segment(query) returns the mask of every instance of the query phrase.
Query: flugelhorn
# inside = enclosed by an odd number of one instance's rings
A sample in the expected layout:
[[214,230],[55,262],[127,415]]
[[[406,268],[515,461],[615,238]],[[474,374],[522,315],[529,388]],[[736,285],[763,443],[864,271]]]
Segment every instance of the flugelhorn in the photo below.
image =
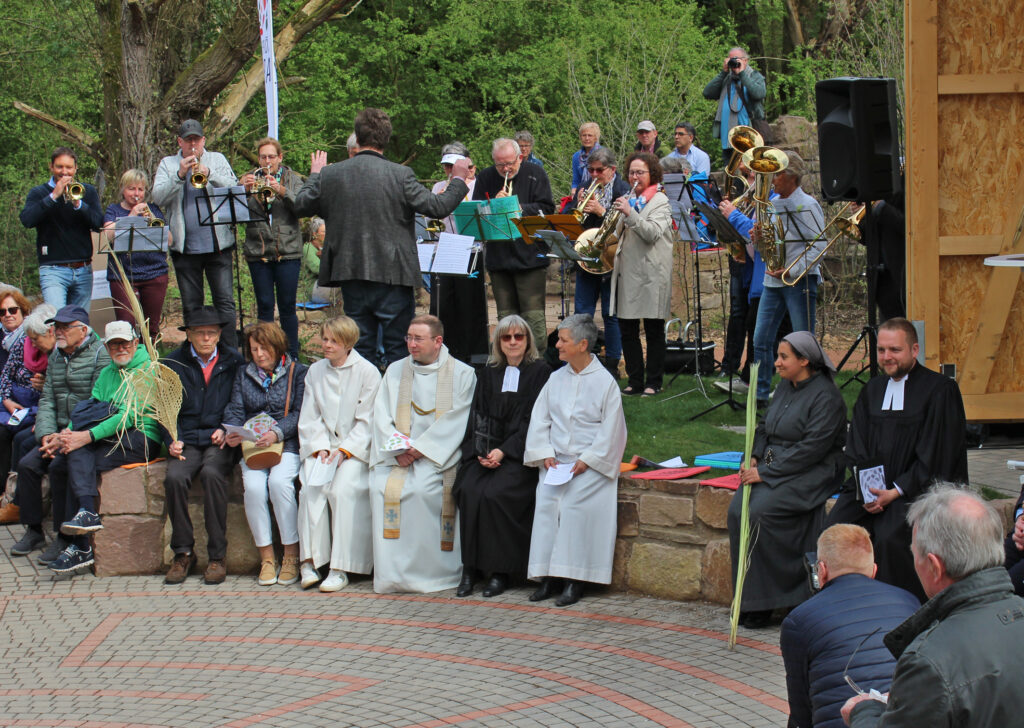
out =
[[729,161],[725,168],[724,187],[725,198],[729,200],[732,186],[730,178],[738,179],[745,188],[748,183],[744,178],[736,173],[744,154],[750,150],[764,145],[763,136],[752,127],[744,125],[739,125],[732,128],[728,134],[728,142],[733,151]]
[[260,167],[253,171],[255,179],[252,192],[259,202],[268,206],[276,199],[276,193],[270,185],[270,175],[264,168]]
[[804,250],[782,273],[780,279],[786,286],[795,286],[807,275],[808,271],[816,265],[842,236],[846,235],[858,240],[862,237],[858,226],[865,214],[866,204],[853,212],[851,207],[858,203],[850,201],[846,203],[834,217],[826,224],[823,234],[828,236],[827,241],[821,250],[813,259],[806,263],[803,270],[794,278],[789,277],[791,269],[814,247],[815,241],[811,241]]
[[588,203],[595,195],[602,186],[598,180],[594,180],[586,192],[580,203],[576,207],[573,211],[573,214],[577,222],[581,223],[587,214],[584,209]]
[[758,233],[756,246],[769,271],[782,269],[785,265],[786,253],[783,228],[780,221],[773,219],[775,211],[770,199],[773,178],[775,174],[786,169],[789,163],[788,157],[782,150],[767,146],[759,146],[745,152],[742,157],[742,162],[755,174],[753,198],[755,206],[755,221],[753,230]]
[[64,188],[63,197],[66,202],[73,203],[83,199],[85,194],[85,186],[71,178]]

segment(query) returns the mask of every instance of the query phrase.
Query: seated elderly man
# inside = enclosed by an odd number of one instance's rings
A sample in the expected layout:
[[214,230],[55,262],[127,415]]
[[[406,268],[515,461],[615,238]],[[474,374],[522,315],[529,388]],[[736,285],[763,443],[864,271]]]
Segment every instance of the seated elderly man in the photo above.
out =
[[543,466],[538,484],[527,577],[543,583],[530,597],[531,602],[552,597],[563,579],[564,588],[555,605],[565,606],[578,602],[583,593],[583,582],[610,584],[617,524],[617,480],[626,440],[626,428],[619,389],[614,379],[591,352],[598,332],[590,314],[577,314],[566,318],[558,325],[558,357],[568,365],[554,372],[539,394],[532,413],[523,460],[525,466]]
[[[78,402],[89,398],[101,370],[110,363],[110,358],[97,336],[90,328],[88,312],[78,306],[67,305],[45,322],[54,326],[55,347],[50,356],[34,430],[37,448],[33,448],[18,461],[15,502],[20,508],[19,519],[26,527],[24,535],[11,549],[12,555],[26,555],[46,544],[42,525],[44,513],[41,483],[55,458],[60,459],[61,433],[69,425],[72,410]],[[50,565],[67,547],[70,541],[56,533],[66,517],[64,499],[53,499],[52,512],[55,533],[52,542],[38,557],[39,564]]]
[[204,582],[208,584],[222,583],[225,577],[227,510],[227,493],[232,471],[239,459],[239,448],[225,447],[225,433],[221,426],[237,372],[243,361],[237,350],[220,343],[222,326],[228,323],[223,314],[211,305],[186,313],[186,341],[164,361],[177,373],[187,394],[178,415],[178,439],[169,446],[170,456],[164,486],[168,516],[172,529],[170,545],[175,556],[164,583],[175,584],[183,583],[196,563],[193,528],[188,508],[188,495],[192,481],[198,478],[204,494],[204,519],[207,535],[208,564],[204,573]]
[[794,609],[782,623],[781,648],[786,670],[791,728],[842,728],[841,707],[850,694],[844,672],[866,690],[888,691],[896,661],[882,643],[883,636],[908,618],[920,605],[917,598],[905,590],[874,580],[876,567],[869,533],[861,527],[850,524],[837,524],[825,530],[817,540],[817,569],[822,591]]
[[112,362],[100,371],[89,399],[79,402],[72,411],[68,427],[59,433],[60,454],[49,468],[51,492],[54,503],[64,500],[66,513],[75,513],[74,517],[60,526],[61,533],[70,537],[72,542],[48,568],[58,574],[71,573],[95,563],[88,535],[103,528],[98,512],[98,478],[101,473],[126,464],[146,461],[160,450],[161,435],[156,420],[140,411],[136,388],[129,380],[130,374],[150,360],[145,348],[140,347],[134,330],[129,322],[115,321],[106,325],[104,341]]

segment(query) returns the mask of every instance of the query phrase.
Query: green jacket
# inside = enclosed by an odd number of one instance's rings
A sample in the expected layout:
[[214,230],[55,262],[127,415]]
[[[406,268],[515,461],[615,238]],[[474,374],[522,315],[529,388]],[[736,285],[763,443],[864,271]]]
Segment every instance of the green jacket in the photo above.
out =
[[[739,75],[739,80],[746,98],[749,117],[753,120],[765,119],[765,114],[763,102],[766,96],[766,82],[763,75],[748,65]],[[731,71],[722,71],[708,83],[703,91],[704,98],[715,101],[720,101],[723,87],[730,75]],[[716,140],[720,139],[721,114],[719,109],[716,115],[711,136]]]
[[104,420],[89,430],[96,441],[115,436],[124,424],[141,429],[150,440],[161,442],[160,427],[152,416],[141,414],[136,396],[137,392],[132,388],[122,387],[127,372],[138,369],[150,361],[148,354],[144,346],[140,345],[129,363],[122,368],[112,362],[103,368],[95,382],[91,395],[93,399],[120,405],[120,411]]
[[71,411],[78,402],[89,398],[100,371],[110,363],[110,357],[96,334],[90,331],[79,347],[69,355],[56,348],[49,356],[46,378],[39,405],[34,432],[37,442],[41,442],[43,437],[60,431],[69,425]]

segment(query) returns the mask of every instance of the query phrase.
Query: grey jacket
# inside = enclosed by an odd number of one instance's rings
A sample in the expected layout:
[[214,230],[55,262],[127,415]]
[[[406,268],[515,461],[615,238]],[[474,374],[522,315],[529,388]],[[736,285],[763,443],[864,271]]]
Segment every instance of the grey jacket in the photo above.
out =
[[670,204],[663,192],[657,192],[640,212],[621,217],[617,230],[619,244],[615,252],[615,263],[611,285],[612,313],[622,319],[667,319],[670,314],[674,240],[676,235],[673,229]]
[[[180,253],[184,251],[185,237],[184,215],[182,207],[184,198],[184,187],[188,182],[177,177],[182,155],[180,150],[177,154],[162,158],[154,179],[153,190],[153,201],[163,209],[172,238],[171,251]],[[237,179],[226,158],[220,153],[205,151],[200,161],[211,170],[208,182],[209,187],[225,187],[237,185]],[[219,251],[233,246],[235,242],[233,225],[216,225],[214,229]]]
[[326,221],[327,229],[318,282],[322,286],[337,286],[348,280],[374,281],[391,285],[417,287],[423,284],[415,243],[414,216],[417,212],[432,218],[443,218],[450,214],[466,196],[468,189],[463,180],[453,179],[444,192],[435,195],[418,182],[412,169],[389,161],[375,151],[363,151],[352,158],[328,165],[319,173],[311,174],[295,198],[295,212],[301,216],[319,215]]
[[885,644],[898,659],[887,706],[878,701],[865,701],[854,707],[850,723],[851,728],[885,727],[928,728],[1003,728],[1020,725],[1024,711],[1024,694],[1017,682],[1024,673],[1024,600],[1014,594],[1009,576],[1001,565],[974,573],[934,596],[901,625],[885,636]]
[[96,380],[101,370],[111,361],[106,349],[96,334],[90,331],[81,345],[70,356],[57,348],[49,355],[45,382],[39,405],[34,432],[37,442],[41,442],[43,437],[63,430],[69,424],[71,411],[77,403],[90,397]]
[[[302,257],[303,241],[300,223],[294,207],[294,200],[303,183],[299,175],[287,167],[282,167],[280,183],[288,190],[285,196],[276,196],[270,207],[269,222],[255,222],[247,224],[243,249],[246,259],[251,261],[262,260],[271,262],[279,260],[298,259]],[[266,210],[265,206],[254,198],[249,198],[249,207],[264,217]]]

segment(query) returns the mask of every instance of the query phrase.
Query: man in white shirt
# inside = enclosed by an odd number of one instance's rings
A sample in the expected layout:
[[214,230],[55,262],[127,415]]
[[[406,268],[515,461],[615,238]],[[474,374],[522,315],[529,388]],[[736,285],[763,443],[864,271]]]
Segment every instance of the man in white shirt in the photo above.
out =
[[674,137],[674,149],[665,158],[682,158],[687,160],[694,171],[710,175],[710,156],[696,145],[696,131],[694,126],[688,122],[681,122],[675,126]]

